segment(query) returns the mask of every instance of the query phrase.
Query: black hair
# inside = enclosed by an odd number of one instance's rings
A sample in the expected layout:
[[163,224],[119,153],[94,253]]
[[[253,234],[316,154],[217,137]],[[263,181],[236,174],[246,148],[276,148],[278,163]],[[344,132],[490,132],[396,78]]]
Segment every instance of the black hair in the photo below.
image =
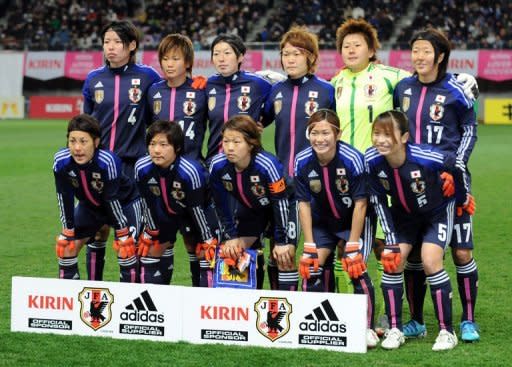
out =
[[[233,34],[219,34],[213,41],[211,45],[211,58],[213,58],[214,47],[219,43],[224,42],[230,45],[233,49],[237,57],[237,58],[245,54],[247,50],[244,44],[242,39],[238,36]],[[241,63],[238,64],[238,70],[241,66]]]
[[69,134],[73,131],[81,131],[89,134],[93,139],[100,138],[101,136],[100,124],[96,118],[90,115],[86,114],[81,114],[75,116],[69,121],[67,129],[67,133],[66,137],[69,138]]
[[[414,43],[419,40],[424,40],[430,42],[434,49],[434,55],[435,63],[438,63],[438,73],[436,78],[436,82],[442,79],[446,75],[451,48],[450,42],[444,34],[436,29],[432,28],[427,28],[427,29],[420,31],[414,35],[410,42],[411,49]],[[444,54],[444,58],[439,63],[439,58],[441,54]]]
[[[140,34],[138,30],[131,22],[124,20],[120,21],[114,21],[108,24],[102,29],[101,33],[101,37],[102,45],[104,42],[105,34],[109,31],[114,31],[119,37],[123,43],[124,47],[128,47],[131,42],[134,41],[136,42],[136,46],[134,50],[130,51],[130,62],[134,63],[135,61],[136,53],[139,47],[140,39]],[[108,59],[105,63],[109,64]]]
[[158,120],[151,124],[147,131],[146,136],[146,146],[148,147],[153,138],[158,134],[165,134],[168,142],[170,144],[173,146],[176,154],[178,156],[182,153],[184,145],[184,134],[182,129],[178,123],[174,121]]

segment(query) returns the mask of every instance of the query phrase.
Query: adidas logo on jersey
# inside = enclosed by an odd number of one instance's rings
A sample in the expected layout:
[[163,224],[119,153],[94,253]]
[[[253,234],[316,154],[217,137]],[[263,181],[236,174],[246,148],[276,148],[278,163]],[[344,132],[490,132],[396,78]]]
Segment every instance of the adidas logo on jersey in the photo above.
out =
[[216,93],[216,92],[215,88],[214,88],[210,90],[209,93],[211,95],[215,95]]
[[314,170],[312,170],[308,175],[309,179],[310,178],[318,177],[319,176],[317,172]]
[[99,81],[95,84],[94,88],[102,88],[104,87],[101,81]]
[[404,91],[404,95],[412,95],[412,91],[411,88],[409,88]]
[[154,99],[158,98],[162,98],[161,94],[159,93],[161,92],[157,92],[153,97]]
[[283,97],[282,93],[280,92],[274,97],[277,99],[282,99]]
[[71,177],[77,177],[74,171],[70,171],[69,173],[68,171],[68,175]]
[[158,311],[148,291],[146,290],[141,293],[139,297],[133,299],[132,303],[128,304],[124,309],[127,311],[121,312],[120,316],[121,320],[128,321],[138,321],[143,322],[164,323],[164,316],[162,313],[158,313]]
[[154,177],[150,177],[152,178],[148,181],[148,184],[158,184],[155,178]]
[[226,180],[230,180],[232,179],[230,175],[228,174],[230,173],[227,173],[221,177],[223,178],[221,179]]
[[385,172],[381,170],[378,174],[378,177],[381,178],[388,178],[388,177]]
[[329,301],[330,300],[324,300],[321,305],[312,310],[313,312],[305,316],[305,321],[301,322],[299,325],[300,330],[305,331],[323,332],[338,333],[346,333],[346,324],[338,322],[340,321],[333,308]]

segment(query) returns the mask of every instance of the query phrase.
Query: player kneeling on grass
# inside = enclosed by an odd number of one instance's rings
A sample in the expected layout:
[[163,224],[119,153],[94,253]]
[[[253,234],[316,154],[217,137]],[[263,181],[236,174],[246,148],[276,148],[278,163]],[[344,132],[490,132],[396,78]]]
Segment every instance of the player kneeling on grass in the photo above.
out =
[[[386,245],[382,255],[383,270],[382,287],[390,329],[381,345],[385,349],[398,349],[404,342],[402,318],[403,278],[404,265],[414,246],[421,246],[421,258],[428,282],[440,331],[432,349],[436,351],[451,349],[457,345],[457,338],[453,330],[451,297],[452,289],[449,276],[444,268],[443,260],[446,247],[450,242],[453,227],[455,204],[455,194],[454,175],[458,186],[463,186],[463,169],[455,170],[452,175],[444,171],[444,155],[408,142],[409,137],[407,116],[397,111],[388,111],[379,115],[373,123],[372,132],[372,140],[374,147],[368,149],[365,154],[366,168],[369,176],[371,200],[374,205],[386,237]],[[391,197],[391,203],[388,207],[387,194]]]
[[[222,128],[222,152],[214,156],[210,165],[210,180],[212,193],[219,218],[222,224],[223,234],[223,257],[237,263],[243,258],[245,249],[260,249],[266,232],[271,232],[275,244],[274,258],[284,266],[279,269],[279,289],[292,290],[297,288],[298,276],[295,261],[296,231],[289,230],[289,194],[283,173],[283,167],[276,157],[263,150],[260,133],[256,123],[249,115],[238,115],[229,119]],[[263,267],[261,263],[257,270],[257,287],[261,289],[263,284]]]
[[173,249],[178,229],[189,237],[196,237],[197,253],[200,260],[200,286],[206,287],[211,286],[213,260],[217,241],[212,234],[212,229],[217,228],[213,210],[208,217],[207,204],[207,171],[198,161],[182,156],[184,144],[184,134],[179,124],[173,121],[160,121],[153,122],[147,132],[146,139],[149,155],[138,160],[135,166],[135,176],[142,198],[145,220],[145,228],[139,239],[140,244],[138,249],[141,265],[141,283],[170,284],[174,265]]
[[379,340],[373,329],[375,292],[372,282],[366,270],[366,262],[371,249],[372,240],[369,225],[370,221],[366,220],[367,196],[363,155],[354,148],[339,140],[341,134],[338,117],[334,111],[326,109],[320,109],[309,118],[307,130],[311,146],[300,152],[295,161],[295,179],[299,210],[299,216],[304,235],[304,252],[300,261],[300,272],[303,278],[303,290],[321,292],[334,288],[325,283],[333,279],[327,272],[332,271],[332,267],[324,270],[324,266],[332,263],[332,254],[335,250],[339,241],[342,241],[344,249],[343,266],[349,275],[354,286],[354,293],[367,295],[368,309],[368,319],[367,342],[368,347],[375,347]]
[[[89,115],[83,114],[74,117],[69,122],[67,130],[67,147],[60,150],[55,154],[53,167],[62,229],[61,234],[57,237],[56,252],[59,259],[59,278],[68,279],[80,279],[77,257],[82,246],[105,224],[115,227],[114,249],[118,252],[118,260],[120,267],[120,279],[124,282],[137,282],[135,243],[140,226],[141,205],[134,181],[122,173],[120,160],[114,153],[99,148],[100,140],[100,126],[97,120]],[[101,279],[101,274],[95,274],[103,271],[104,258],[93,256],[86,262],[90,279]],[[73,205],[76,197],[79,204]]]

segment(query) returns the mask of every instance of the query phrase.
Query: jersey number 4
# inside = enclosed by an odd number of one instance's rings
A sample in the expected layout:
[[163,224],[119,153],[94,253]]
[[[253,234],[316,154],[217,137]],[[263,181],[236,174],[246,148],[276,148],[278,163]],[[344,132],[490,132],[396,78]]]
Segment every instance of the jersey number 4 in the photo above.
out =
[[186,137],[190,138],[190,140],[194,140],[195,136],[194,128],[194,121],[191,121],[188,127],[185,132],[184,120],[180,120],[178,123],[184,132]]

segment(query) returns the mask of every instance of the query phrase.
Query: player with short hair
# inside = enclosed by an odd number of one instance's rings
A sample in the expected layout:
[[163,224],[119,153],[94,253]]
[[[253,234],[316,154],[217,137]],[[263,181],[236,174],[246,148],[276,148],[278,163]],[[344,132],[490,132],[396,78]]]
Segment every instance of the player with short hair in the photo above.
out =
[[339,140],[340,135],[339,120],[334,110],[320,109],[309,118],[307,130],[311,146],[298,153],[295,163],[295,184],[299,210],[299,217],[304,234],[304,251],[300,261],[300,269],[303,280],[303,291],[329,291],[328,281],[333,278],[326,273],[325,265],[340,241],[344,249],[343,264],[354,285],[354,293],[367,295],[368,313],[367,347],[375,347],[379,340],[374,330],[374,307],[375,293],[373,285],[366,268],[366,263],[372,246],[371,221],[366,219],[367,197],[366,181],[363,156],[358,150]]
[[[477,124],[472,101],[465,96],[454,75],[447,72],[451,46],[449,40],[440,31],[430,28],[414,34],[411,43],[412,62],[415,69],[414,75],[399,82],[394,91],[394,104],[408,116],[411,141],[417,144],[428,144],[443,152],[445,156],[445,164],[451,172],[460,167],[465,171],[465,193],[470,191],[470,175],[467,167],[470,156],[477,139]],[[459,208],[455,217],[454,231],[450,245],[452,249],[452,257],[456,267],[458,287],[463,310],[460,324],[461,339],[465,341],[479,341],[479,329],[475,321],[474,313],[478,287],[478,272],[477,265],[471,251],[474,247],[471,210],[462,210],[474,205],[474,198],[469,194],[460,198],[457,204]],[[423,318],[423,306],[426,289],[425,278],[419,254],[413,253],[408,260],[405,272],[406,289],[411,313],[411,320],[403,326],[405,337],[417,337],[426,335],[426,329]]]
[[[57,237],[56,252],[59,259],[59,279],[80,279],[77,257],[82,246],[104,225],[114,226],[115,230],[114,248],[118,253],[118,260],[120,267],[120,277],[123,282],[137,282],[135,247],[135,241],[141,225],[140,220],[142,216],[140,200],[134,181],[122,172],[121,161],[114,153],[100,148],[100,126],[98,121],[90,115],[82,114],[74,117],[69,121],[67,129],[67,147],[60,150],[55,154],[53,168],[62,228],[61,234]],[[97,269],[94,263],[97,259],[93,256],[88,260],[92,262],[88,268],[93,272]],[[91,273],[90,279],[102,278],[102,274]],[[75,198],[79,201],[75,207]]]
[[201,256],[201,267],[199,285],[204,287],[211,286],[212,274],[210,267],[218,240],[212,234],[217,225],[208,222],[206,213],[207,193],[207,173],[200,162],[184,156],[184,133],[177,122],[160,120],[153,123],[147,131],[146,139],[149,155],[139,159],[135,167],[135,177],[141,194],[146,222],[146,226],[140,238],[139,252],[141,265],[141,283],[170,284],[174,265],[172,256],[162,257],[165,253],[170,254],[173,250],[178,230],[199,245],[198,251]]
[[[289,240],[289,237],[296,241],[296,234],[288,235],[288,231],[295,229],[289,227],[289,207],[287,186],[282,165],[276,157],[263,150],[260,131],[255,121],[249,115],[238,115],[229,119],[222,128],[222,144],[223,152],[213,157],[210,166],[210,181],[212,194],[216,205],[217,213],[222,225],[223,256],[235,262],[240,261],[244,249],[261,249],[263,238],[267,231],[271,233],[277,246],[286,245],[297,245]],[[289,283],[284,281],[278,285],[284,289],[289,289],[297,283],[297,279],[290,279]],[[263,273],[259,273],[256,286],[261,290],[263,282]]]
[[[370,184],[370,199],[374,205],[385,234],[386,246],[382,253],[382,261],[384,268],[382,287],[390,329],[381,344],[384,349],[398,349],[404,342],[402,319],[403,273],[405,262],[413,247],[421,246],[421,258],[430,288],[431,295],[440,331],[432,349],[436,351],[451,349],[457,345],[457,339],[452,324],[451,283],[443,264],[444,252],[450,242],[453,226],[455,200],[452,196],[455,192],[454,177],[445,172],[444,155],[408,142],[409,137],[407,116],[397,111],[387,111],[376,117],[372,129],[372,139],[374,147],[368,149],[365,154],[365,162]],[[462,169],[455,173],[458,182],[462,182]],[[387,196],[392,197],[389,205]]]
[[[100,140],[103,147],[113,152],[121,159],[123,172],[130,178],[134,177],[134,165],[137,159],[145,155],[146,151],[144,140],[146,127],[152,121],[146,101],[146,94],[150,85],[161,79],[153,68],[136,63],[136,54],[139,44],[139,32],[133,24],[125,20],[111,22],[102,29],[101,34],[105,65],[92,71],[87,75],[82,91],[84,98],[84,112],[93,116],[100,122],[101,134]],[[105,252],[105,242],[109,235],[108,229],[104,228],[88,243],[86,256],[88,266],[89,280],[103,280],[100,276],[103,271]],[[89,268],[93,262],[97,269]],[[91,279],[92,274],[97,276]],[[91,260],[94,256],[95,261]]]

